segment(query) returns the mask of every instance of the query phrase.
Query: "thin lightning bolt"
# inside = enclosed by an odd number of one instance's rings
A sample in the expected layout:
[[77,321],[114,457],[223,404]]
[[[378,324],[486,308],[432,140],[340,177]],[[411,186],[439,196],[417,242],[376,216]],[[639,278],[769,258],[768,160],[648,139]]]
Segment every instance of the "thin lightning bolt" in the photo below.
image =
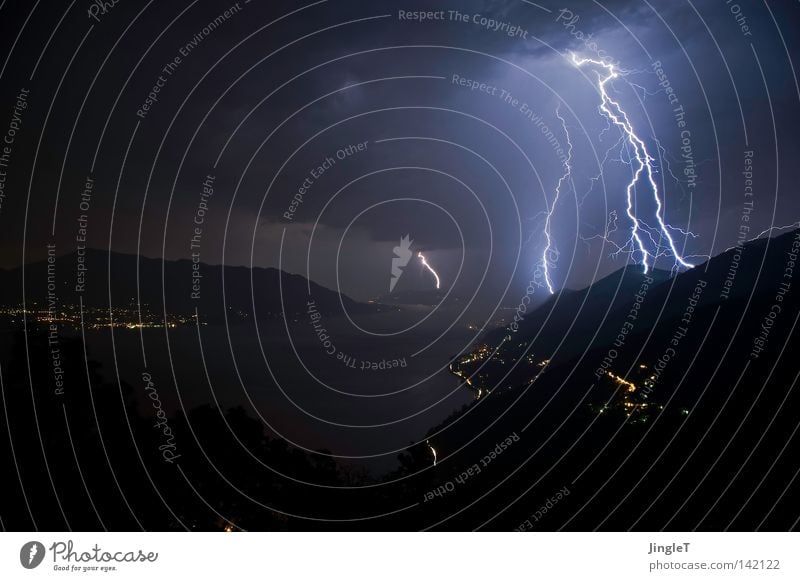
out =
[[609,214],[605,229],[603,234],[598,234],[588,237],[580,236],[580,238],[589,249],[590,247],[590,241],[597,239],[601,239],[612,245],[616,246],[619,252],[621,251],[620,247],[610,239],[610,235],[616,232],[618,228],[617,224],[618,220],[617,211],[612,209]]
[[38,552],[38,546],[35,544],[33,544],[30,549],[29,556],[29,565],[31,564],[35,557]]
[[669,159],[669,155],[665,148],[660,143],[657,139],[653,139],[659,151],[663,166],[667,174],[672,177],[676,185],[680,188],[683,195],[682,199],[686,197],[686,192],[683,186],[683,182],[672,170]]
[[549,293],[554,295],[554,290],[550,276],[550,262],[549,258],[553,246],[551,232],[551,220],[560,196],[562,184],[569,179],[571,173],[572,145],[569,132],[565,120],[560,114],[559,106],[556,109],[556,115],[561,122],[565,134],[568,147],[567,156],[564,162],[564,171],[558,181],[555,191],[553,201],[547,211],[544,229],[546,240],[546,244],[542,256],[542,260],[544,277]]
[[780,231],[788,229],[792,229],[800,227],[800,221],[788,225],[782,226],[773,226],[763,231],[756,236],[747,241],[750,242],[757,240],[768,234],[771,235],[775,231]]
[[433,466],[436,466],[437,460],[437,452],[435,448],[427,441],[426,442],[433,456]]
[[425,258],[420,251],[416,254],[420,259],[423,265],[432,273],[435,278],[436,282],[436,288],[439,289],[440,287],[440,279],[438,275],[434,270],[427,262]]
[[[606,84],[620,75],[611,64],[587,58],[579,59],[573,52],[571,56],[574,66],[580,67],[587,63],[597,66],[608,72],[604,77],[598,73],[598,86],[601,96],[600,110],[611,122],[622,130],[632,148],[638,166],[635,171],[632,179],[626,188],[627,202],[626,212],[632,223],[631,236],[640,254],[645,274],[649,272],[651,265],[648,261],[650,255],[643,242],[641,233],[642,229],[640,222],[634,212],[634,190],[643,173],[645,173],[653,193],[656,204],[656,216],[660,229],[658,235],[666,239],[676,263],[687,268],[694,266],[683,259],[677,249],[663,217],[664,211],[654,176],[653,157],[649,155],[644,142],[639,138],[622,107],[608,95]],[[652,257],[654,262],[658,255]]]

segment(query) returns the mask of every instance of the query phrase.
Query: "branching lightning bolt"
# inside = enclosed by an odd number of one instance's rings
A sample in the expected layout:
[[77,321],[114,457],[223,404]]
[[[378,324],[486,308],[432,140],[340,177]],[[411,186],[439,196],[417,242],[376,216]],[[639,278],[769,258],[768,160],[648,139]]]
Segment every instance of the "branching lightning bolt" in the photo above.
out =
[[554,294],[554,290],[550,275],[550,268],[551,262],[549,257],[553,247],[551,232],[551,220],[560,196],[563,183],[568,180],[571,174],[572,144],[565,119],[560,114],[559,107],[556,107],[556,114],[562,125],[568,146],[567,154],[564,164],[564,170],[556,186],[552,204],[548,207],[545,221],[544,232],[546,240],[546,244],[542,254],[542,266],[546,285],[550,294]]
[[[619,103],[613,100],[608,93],[606,85],[621,74],[612,65],[601,61],[586,58],[580,59],[573,53],[571,57],[574,65],[579,68],[588,63],[596,66],[607,72],[604,76],[598,73],[598,87],[601,97],[600,109],[604,116],[621,129],[633,151],[632,161],[636,161],[636,168],[632,178],[626,188],[627,203],[626,212],[632,224],[631,231],[631,242],[641,257],[644,273],[648,273],[659,254],[655,254],[652,258],[643,241],[645,234],[653,244],[651,229],[636,216],[634,206],[634,191],[643,174],[645,174],[655,200],[659,237],[666,240],[676,264],[691,269],[694,265],[686,262],[679,252],[664,220],[664,208],[659,196],[658,187],[654,176],[655,170],[653,165],[654,159],[648,152],[644,142],[636,133],[627,115]],[[646,230],[641,228],[643,223]]]
[[436,288],[439,289],[440,287],[440,279],[438,275],[434,270],[427,262],[425,258],[421,252],[418,252],[417,255],[420,259],[424,267],[425,267],[432,273],[435,278],[436,282]]

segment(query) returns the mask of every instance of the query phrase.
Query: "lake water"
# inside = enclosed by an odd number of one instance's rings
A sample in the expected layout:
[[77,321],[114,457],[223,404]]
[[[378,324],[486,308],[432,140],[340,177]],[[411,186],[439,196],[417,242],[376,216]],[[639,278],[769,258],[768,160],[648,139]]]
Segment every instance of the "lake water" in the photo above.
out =
[[[369,333],[356,330],[346,318],[309,317],[286,324],[280,320],[254,324],[186,326],[169,329],[115,330],[113,350],[109,331],[86,333],[90,358],[101,362],[103,376],[114,380],[114,350],[122,379],[133,386],[139,397],[145,397],[141,375],[146,368],[166,406],[171,409],[217,403],[222,407],[241,405],[253,416],[260,415],[273,433],[302,448],[328,449],[338,456],[354,457],[349,462],[376,470],[391,469],[400,450],[423,438],[429,429],[472,400],[473,394],[446,370],[449,359],[474,342],[477,331],[468,329],[469,321],[461,320],[448,331],[454,313],[434,312],[428,307],[416,307],[401,313],[393,312],[359,317],[354,321]],[[401,331],[430,314],[429,318],[409,331]],[[142,357],[142,340],[147,368]]]

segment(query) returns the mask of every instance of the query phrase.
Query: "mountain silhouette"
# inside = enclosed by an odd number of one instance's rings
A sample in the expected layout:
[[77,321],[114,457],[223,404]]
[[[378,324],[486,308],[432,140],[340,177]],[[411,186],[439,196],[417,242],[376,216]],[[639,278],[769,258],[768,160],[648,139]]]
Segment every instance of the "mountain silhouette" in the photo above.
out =
[[[655,276],[640,298],[644,277],[640,267],[627,267],[583,290],[559,292],[522,320],[516,333],[507,328],[488,332],[472,352],[452,360],[451,368],[480,398],[428,433],[442,466],[428,487],[433,490],[466,471],[512,433],[521,438],[481,473],[438,503],[425,506],[432,522],[448,516],[467,502],[502,484],[502,493],[481,502],[481,514],[492,515],[491,521],[449,521],[449,525],[509,530],[629,530],[723,530],[787,530],[797,516],[783,493],[800,469],[800,443],[785,438],[796,430],[796,416],[786,411],[800,404],[800,394],[795,393],[797,337],[793,330],[800,314],[800,282],[791,280],[800,244],[800,230],[770,239],[761,239],[724,252],[673,277]],[[425,449],[406,451],[405,463],[417,466],[426,461]],[[543,505],[567,487],[558,509],[541,511]],[[461,452],[448,464],[441,460],[463,448],[468,441],[474,454]]]
[[[28,305],[47,303],[48,282],[53,282],[59,305],[77,305],[81,299],[85,307],[134,307],[138,304],[155,312],[165,311],[170,314],[193,314],[196,310],[209,320],[220,320],[225,316],[268,318],[297,315],[306,311],[308,300],[314,300],[318,311],[330,315],[342,314],[343,308],[352,313],[369,313],[387,309],[379,305],[360,303],[297,275],[270,268],[197,264],[185,259],[174,261],[89,249],[80,258],[75,252],[57,257],[50,272],[52,280],[48,281],[48,264],[45,260],[25,266],[25,298]],[[9,306],[22,304],[23,272],[21,266],[11,270],[0,270],[0,304]],[[84,269],[82,279],[78,276],[79,263]]]

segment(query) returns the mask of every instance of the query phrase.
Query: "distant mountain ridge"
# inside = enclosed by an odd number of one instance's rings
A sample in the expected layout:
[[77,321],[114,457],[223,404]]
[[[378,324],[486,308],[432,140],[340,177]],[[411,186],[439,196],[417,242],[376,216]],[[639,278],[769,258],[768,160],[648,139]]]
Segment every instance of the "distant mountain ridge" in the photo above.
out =
[[[308,300],[314,300],[318,311],[331,315],[342,314],[343,308],[352,313],[379,312],[387,307],[362,303],[312,282],[301,276],[284,272],[274,268],[210,265],[186,259],[171,261],[92,249],[87,249],[82,257],[76,252],[56,257],[50,266],[47,260],[25,265],[26,303],[46,304],[49,292],[55,293],[59,305],[76,305],[80,299],[86,307],[102,307],[110,304],[116,307],[125,307],[138,302],[156,311],[164,309],[169,313],[192,313],[197,309],[206,316],[221,318],[226,310],[251,315],[254,311],[258,318],[272,318],[284,312],[291,316],[306,312]],[[0,305],[11,306],[22,304],[22,266],[9,270],[0,270]],[[79,263],[85,270],[79,279]]]
[[[537,351],[555,350],[566,332],[589,337],[601,328],[598,342],[603,342],[601,325],[613,312],[626,309],[637,293],[647,295],[653,288],[670,280],[670,273],[662,270],[651,270],[646,276],[640,266],[630,264],[580,290],[562,289],[550,297],[519,321],[516,332],[507,327],[490,330],[481,341],[491,346],[499,345],[507,335],[513,341],[519,340],[527,342],[536,336]],[[565,357],[577,353],[568,345],[561,345],[559,352]],[[537,330],[546,328],[546,333],[537,335]]]
[[[791,245],[791,241],[800,234],[800,229],[771,239],[765,238],[749,242],[738,248],[731,248],[703,263],[672,276],[665,270],[651,270],[646,276],[640,265],[629,264],[581,290],[565,289],[550,297],[520,321],[515,334],[506,327],[489,331],[481,340],[488,345],[498,345],[507,334],[513,341],[528,342],[536,335],[536,351],[543,352],[554,350],[568,331],[573,335],[589,337],[597,333],[594,345],[609,344],[620,329],[610,321],[623,319],[637,300],[647,304],[647,308],[637,309],[636,328],[647,328],[655,323],[680,316],[685,306],[683,298],[692,294],[692,290],[702,281],[708,284],[708,289],[703,295],[700,307],[747,300],[751,292],[760,297],[774,292],[765,283],[781,279],[785,261],[781,258],[784,253],[775,249]],[[566,342],[559,349],[560,357],[567,358],[583,350],[586,346],[579,341],[574,346]],[[730,279],[730,286],[723,297],[726,279]],[[546,334],[535,335],[541,328],[546,328]],[[769,255],[765,255],[766,245],[770,244]]]

